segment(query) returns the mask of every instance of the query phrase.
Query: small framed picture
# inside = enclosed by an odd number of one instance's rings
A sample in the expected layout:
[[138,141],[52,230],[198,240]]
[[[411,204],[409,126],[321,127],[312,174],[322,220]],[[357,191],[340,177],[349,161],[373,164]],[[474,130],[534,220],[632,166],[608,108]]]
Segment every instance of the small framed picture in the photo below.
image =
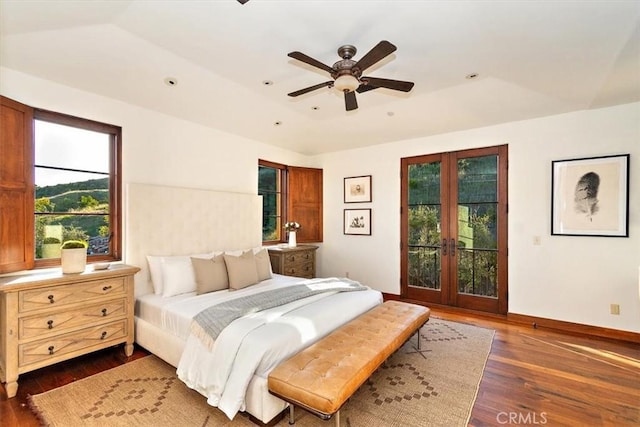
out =
[[552,218],[551,235],[587,236],[628,237],[629,211],[628,201],[629,197],[629,154],[599,157],[552,161],[552,203],[551,214]]
[[357,203],[372,202],[372,189],[371,185],[372,179],[371,174],[366,176],[350,177],[344,178],[344,203]]
[[371,235],[371,209],[344,209],[344,235]]

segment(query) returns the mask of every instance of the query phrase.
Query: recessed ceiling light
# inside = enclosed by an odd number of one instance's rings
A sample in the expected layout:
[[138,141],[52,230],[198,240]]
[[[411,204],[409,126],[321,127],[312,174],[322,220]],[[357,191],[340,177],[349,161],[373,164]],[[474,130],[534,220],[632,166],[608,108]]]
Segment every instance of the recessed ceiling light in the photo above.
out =
[[276,121],[275,123],[274,121],[274,126],[278,126],[282,125],[282,122],[280,121]]
[[478,73],[473,73],[466,75],[465,79],[474,79],[478,77]]
[[165,84],[166,84],[169,86],[175,86],[178,84],[178,80],[176,78],[172,77],[168,77],[164,79]]
[[321,108],[317,106],[312,106],[311,109],[315,111],[319,110]]
[[268,80],[264,80],[262,83],[263,85],[268,86],[273,85],[273,81]]

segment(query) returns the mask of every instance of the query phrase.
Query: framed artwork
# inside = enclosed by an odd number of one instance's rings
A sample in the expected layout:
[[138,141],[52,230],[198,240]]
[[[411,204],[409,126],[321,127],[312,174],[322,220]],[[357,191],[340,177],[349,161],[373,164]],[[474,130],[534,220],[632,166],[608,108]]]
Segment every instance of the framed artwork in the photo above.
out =
[[366,176],[350,177],[344,178],[344,203],[355,203],[372,202],[372,190],[371,183],[372,179],[371,175]]
[[629,211],[628,203],[629,195],[629,154],[598,157],[552,161],[552,205],[551,214],[552,220],[551,235],[589,236],[628,237]]
[[344,209],[344,235],[371,235],[371,209]]

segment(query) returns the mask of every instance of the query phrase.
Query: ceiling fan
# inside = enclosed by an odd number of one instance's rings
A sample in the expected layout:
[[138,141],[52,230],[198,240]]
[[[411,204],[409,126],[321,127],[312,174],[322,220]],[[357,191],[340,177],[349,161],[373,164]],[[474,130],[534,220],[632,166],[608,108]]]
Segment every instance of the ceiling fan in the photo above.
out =
[[337,51],[342,60],[336,62],[330,67],[298,51],[290,52],[288,56],[328,72],[333,79],[325,82],[289,93],[288,96],[295,97],[325,87],[334,87],[344,93],[346,110],[350,111],[358,108],[355,92],[361,93],[378,88],[386,88],[405,92],[409,92],[415,86],[413,82],[363,76],[362,72],[395,51],[397,47],[388,41],[382,40],[358,61],[352,60],[358,50],[352,45],[341,46]]

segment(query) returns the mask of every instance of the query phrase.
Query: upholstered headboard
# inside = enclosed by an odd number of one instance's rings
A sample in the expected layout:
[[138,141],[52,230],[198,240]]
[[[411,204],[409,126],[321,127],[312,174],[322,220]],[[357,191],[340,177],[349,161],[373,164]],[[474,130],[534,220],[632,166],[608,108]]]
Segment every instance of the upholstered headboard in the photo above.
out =
[[124,259],[126,263],[142,269],[135,277],[136,296],[152,292],[146,259],[146,255],[184,255],[222,250],[245,249],[261,245],[262,197],[254,194],[233,193],[198,189],[131,183],[126,186],[125,203],[125,248]]

